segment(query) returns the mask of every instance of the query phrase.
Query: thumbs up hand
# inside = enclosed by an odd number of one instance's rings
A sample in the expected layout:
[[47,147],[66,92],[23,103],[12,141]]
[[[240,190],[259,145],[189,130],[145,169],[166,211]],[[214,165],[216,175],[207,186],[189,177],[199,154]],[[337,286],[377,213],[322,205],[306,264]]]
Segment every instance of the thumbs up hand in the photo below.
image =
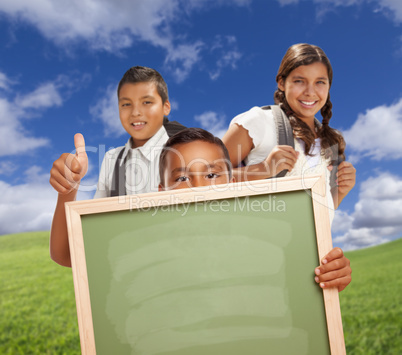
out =
[[[74,137],[74,146],[75,144],[76,153],[74,158],[72,162],[72,165],[74,165],[75,170],[71,169],[75,173],[79,175],[74,178],[75,181],[79,181],[84,177],[87,172],[88,168],[88,159],[87,154],[85,148],[85,141],[83,135],[79,133],[77,133]],[[79,162],[79,166],[76,166],[75,162]]]
[[74,136],[75,154],[65,153],[60,156],[53,164],[50,174],[50,178],[49,182],[58,193],[64,195],[78,189],[79,184],[81,180],[87,172],[88,168],[88,158],[85,149],[85,141],[82,134],[79,133]]

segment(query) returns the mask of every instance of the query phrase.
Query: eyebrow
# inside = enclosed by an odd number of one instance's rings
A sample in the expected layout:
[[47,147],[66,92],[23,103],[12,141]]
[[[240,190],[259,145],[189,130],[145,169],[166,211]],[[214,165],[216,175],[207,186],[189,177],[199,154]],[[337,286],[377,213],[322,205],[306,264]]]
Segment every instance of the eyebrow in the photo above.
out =
[[[147,99],[155,99],[155,97],[151,95],[144,95],[146,96],[142,96],[140,99],[140,100]],[[131,99],[129,98],[124,97],[120,97],[119,100],[120,101],[127,100],[131,101]]]
[[187,170],[187,168],[185,167],[178,167],[180,168],[176,168],[171,171],[172,174],[179,172],[186,172]]
[[[290,77],[293,79],[305,79],[305,77],[299,75],[295,75],[295,76]],[[327,80],[328,82],[329,78],[327,77],[319,77],[315,79],[318,80]]]
[[[217,164],[208,164],[204,166],[208,169],[207,170],[214,169],[221,170],[219,171],[225,170],[221,165]],[[188,168],[186,167],[180,167],[173,169],[171,172],[171,174],[183,172],[188,172]]]

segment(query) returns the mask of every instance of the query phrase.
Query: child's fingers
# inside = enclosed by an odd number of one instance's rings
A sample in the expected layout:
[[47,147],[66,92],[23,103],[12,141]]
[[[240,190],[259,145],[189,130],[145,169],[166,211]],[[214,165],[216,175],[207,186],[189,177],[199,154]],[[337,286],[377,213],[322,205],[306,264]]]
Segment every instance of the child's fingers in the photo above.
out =
[[337,183],[338,185],[338,191],[342,193],[347,193],[355,186],[356,180],[356,172],[354,168],[350,168],[346,168],[342,169],[342,171],[338,173]]
[[339,164],[338,169],[339,170],[341,170],[345,168],[353,168],[354,170],[354,167],[352,163],[345,161],[343,161]]
[[[273,159],[274,166],[278,172],[283,170],[285,169],[291,171],[296,163],[298,155],[297,152],[294,151],[292,147],[286,146],[278,146],[278,149]],[[287,148],[285,149],[281,148],[283,147]]]
[[278,157],[272,162],[275,164],[274,166],[277,172],[281,171],[285,169],[286,169],[290,171],[292,170],[296,162],[292,157],[280,156],[282,157]]
[[68,186],[73,185],[81,179],[80,174],[82,169],[78,161],[73,154],[64,153],[54,162],[50,172],[50,181],[52,186],[56,188],[56,187],[52,185],[57,183],[65,188],[68,188]]
[[[347,265],[339,267],[339,263],[337,267],[336,265],[335,268],[325,272],[316,269],[315,271],[316,275],[315,278],[316,282],[328,281],[343,277],[352,275],[351,274],[351,269],[349,265]],[[334,264],[337,261],[333,261]]]
[[345,180],[338,184],[338,191],[340,192],[347,193],[354,187],[355,183],[353,180]]
[[56,177],[52,176],[51,177],[49,181],[51,185],[58,193],[62,194],[66,194],[72,191],[74,187],[73,184],[69,183],[66,179],[57,179]]
[[334,280],[323,282],[319,281],[319,286],[324,289],[324,288],[328,288],[337,287],[339,292],[340,292],[345,289],[347,285],[351,282],[351,276],[349,275],[342,277],[334,279]]
[[322,260],[322,264],[314,270],[317,276],[321,276],[328,273],[335,271],[342,270],[346,273],[351,273],[350,263],[349,259],[344,256],[342,249],[338,248],[333,248]]
[[85,142],[82,134],[76,134],[74,138],[74,142],[76,150],[75,154],[64,153],[54,162],[50,172],[50,177],[49,181],[50,183],[56,191],[62,194],[66,194],[77,188],[80,181],[86,173],[88,164],[88,160],[85,148]]
[[74,154],[69,154],[65,162],[66,174],[71,174],[75,177],[70,181],[77,181],[81,179],[82,177],[81,175],[83,168],[80,162]]
[[355,180],[354,175],[352,174],[341,174],[338,178],[338,185],[340,185],[345,184],[349,182],[354,182]]
[[[339,166],[336,175],[336,180],[337,192],[342,194],[345,195],[355,186],[356,180],[356,170],[351,163],[346,162],[342,162]],[[331,165],[327,167],[329,171],[333,171],[333,166]]]
[[77,133],[74,137],[74,144],[76,151],[76,153],[78,156],[83,154],[86,152],[85,149],[85,140],[82,134],[81,133]]
[[[73,159],[72,171],[74,171],[74,173],[79,174],[79,179],[83,178],[85,175],[87,171],[88,163],[88,159],[85,146],[85,141],[83,136],[81,133],[77,133],[74,137],[74,143],[76,151],[75,158],[75,162]],[[77,161],[80,164],[76,164]]]
[[[76,185],[75,181],[71,181],[67,180],[65,172],[66,167],[63,163],[63,167],[60,169],[55,162],[50,173],[50,177],[49,181],[50,183],[56,191],[62,194],[65,194],[70,192],[74,187]],[[71,176],[71,172],[67,175]]]
[[278,149],[284,152],[287,152],[290,153],[296,160],[299,154],[293,147],[286,145],[278,145],[277,148]]
[[338,287],[339,291],[343,290],[351,281],[351,274],[352,272],[349,259],[344,256],[342,249],[338,248],[333,248],[322,260],[322,265],[321,265],[315,269],[315,281],[321,285],[319,286],[323,288],[334,287]]
[[[339,292],[343,290],[352,280],[351,275],[352,271],[350,267],[346,265],[346,267],[315,276],[315,281],[319,284],[321,288],[325,288],[338,287]],[[334,263],[335,261],[331,262]],[[317,274],[317,268],[316,271]]]
[[346,176],[348,178],[355,176],[356,171],[355,168],[344,168],[336,173],[338,178],[339,179]]
[[321,276],[326,275],[325,277],[329,277],[327,276],[332,272],[341,270],[342,274],[347,272],[351,273],[349,260],[345,257],[344,257],[340,259],[336,259],[324,265],[318,266],[315,270],[315,274],[319,277],[323,277]]
[[349,179],[355,177],[356,173],[356,170],[352,164],[348,162],[343,162],[339,165],[337,173],[338,182],[339,181],[343,178]]
[[76,151],[76,157],[77,157],[79,161],[87,159],[87,156],[85,146],[85,141],[83,136],[81,133],[77,133],[74,137],[74,143]]
[[353,187],[355,183],[355,179],[354,175],[350,174],[343,174],[337,179],[338,181],[338,186],[351,186]]
[[344,256],[343,252],[341,248],[335,247],[337,248],[333,248],[328,254],[327,253],[321,261],[323,265],[327,264],[329,262],[333,261],[333,260],[342,258]]
[[298,154],[292,147],[288,146],[275,146],[274,148],[266,159],[265,162],[267,169],[272,176],[274,176],[278,173],[283,170],[287,170],[291,171],[296,163]]

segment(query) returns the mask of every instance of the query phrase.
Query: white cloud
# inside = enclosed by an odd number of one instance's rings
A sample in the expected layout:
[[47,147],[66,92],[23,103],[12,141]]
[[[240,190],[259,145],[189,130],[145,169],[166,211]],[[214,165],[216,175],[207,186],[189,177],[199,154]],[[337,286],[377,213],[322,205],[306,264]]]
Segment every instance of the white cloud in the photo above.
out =
[[[39,116],[42,111],[49,108],[61,106],[65,100],[69,98],[72,93],[77,90],[89,80],[88,75],[74,76],[59,75],[54,81],[44,82],[31,92],[25,93],[12,92],[9,86],[7,86],[7,92],[0,92],[0,124],[2,131],[2,138],[0,141],[0,156],[6,156],[31,152],[36,149],[48,145],[49,139],[42,137],[34,137],[25,127],[26,120]],[[4,74],[0,79],[5,83],[12,83]],[[14,81],[13,85],[17,84]]]
[[353,229],[341,236],[334,238],[334,243],[341,243],[344,251],[354,250],[373,246],[385,243],[392,240],[381,236],[382,234],[381,229],[369,228],[361,228],[359,229]]
[[[0,194],[2,197],[0,203],[0,235],[30,231],[49,230],[50,228],[57,199],[57,194],[53,189],[49,183],[49,173],[43,173],[39,167],[33,166],[24,172],[25,182],[19,185],[12,185],[0,180]],[[79,192],[78,199],[87,199],[91,198],[92,193]]]
[[40,147],[46,146],[49,140],[45,138],[33,137],[24,128],[23,121],[25,117],[25,113],[24,110],[17,108],[13,102],[9,102],[8,100],[0,97],[0,124],[2,131],[2,139],[0,139],[0,156],[4,156],[25,153],[23,152],[31,151]]
[[179,104],[176,100],[169,98],[169,99],[171,106],[171,111],[177,111],[179,108]]
[[388,173],[384,173],[377,177],[371,177],[369,178],[361,184],[360,199],[377,199],[382,201],[397,200],[402,200],[402,180],[400,180],[395,176]]
[[232,36],[222,36],[218,35],[212,44],[210,52],[219,58],[216,62],[216,67],[214,71],[210,71],[210,79],[215,80],[220,76],[223,69],[227,67],[230,67],[235,70],[237,66],[237,62],[241,59],[242,55],[239,51],[237,47],[237,41],[236,37]]
[[334,238],[334,243],[342,243],[344,250],[348,250],[371,246],[383,243],[402,236],[402,178],[388,173],[383,173],[375,177],[372,177],[363,182],[360,187],[359,200],[355,205],[353,213],[349,214],[343,211],[337,211],[333,224],[333,234],[343,233],[343,235],[339,235]]
[[21,108],[25,109],[30,108],[37,109],[58,106],[62,106],[62,99],[57,89],[56,84],[52,82],[48,82],[40,86],[32,92],[27,94],[23,96],[18,95],[15,101]]
[[389,160],[402,158],[402,142],[401,138],[402,126],[402,98],[398,102],[390,106],[381,106],[367,110],[365,114],[360,114],[356,121],[350,129],[343,132],[345,139],[348,143],[348,147],[353,150],[353,159],[357,160],[361,157],[369,157],[376,160],[385,159]]
[[119,117],[119,113],[117,99],[117,85],[109,85],[106,89],[103,95],[90,109],[90,113],[93,117],[93,121],[94,120],[98,122],[100,120],[104,125],[104,132],[106,136],[113,136],[118,137],[124,134],[125,130],[121,124]]
[[16,164],[13,163],[15,162],[9,161],[0,161],[0,175],[9,176],[11,176],[17,169],[18,168]]
[[165,60],[165,64],[172,70],[177,82],[181,82],[185,80],[189,74],[192,68],[200,59],[200,52],[204,45],[201,41],[197,41],[196,43],[192,44],[182,44],[172,48],[168,48],[168,53]]
[[[252,0],[238,0],[234,1],[226,0],[213,1],[209,0],[149,0],[145,1],[119,0],[106,0],[100,1],[84,0],[80,1],[24,0],[3,0],[0,4],[0,11],[15,20],[26,22],[37,28],[42,35],[66,50],[83,41],[93,50],[101,50],[118,53],[123,49],[131,47],[138,40],[147,42],[156,47],[162,48],[166,53],[165,63],[168,69],[173,68],[172,72],[178,82],[183,81],[187,76],[195,64],[201,60],[201,51],[207,47],[203,42],[196,40],[189,40],[181,33],[176,35],[170,26],[191,13],[204,8],[208,9],[214,6],[248,6]],[[232,63],[236,53],[232,53]]]
[[[349,6],[361,4],[365,2],[371,1],[375,1],[373,0],[313,0],[314,3],[318,4],[338,6]],[[277,0],[280,4],[282,6],[293,4],[296,4],[303,1],[304,0]]]
[[7,77],[7,75],[2,72],[0,72],[0,89],[6,90],[6,91],[10,89],[10,86],[14,85],[15,83],[16,82]]
[[[341,6],[345,7],[358,5],[371,4],[375,7],[373,11],[376,12],[382,12],[385,16],[390,18],[397,24],[402,23],[402,1],[398,0],[313,0],[314,3],[318,5],[317,12],[318,17],[321,17],[331,11],[336,7]],[[281,6],[296,4],[302,1],[300,0],[277,0]]]
[[381,10],[386,11],[386,15],[387,14],[397,23],[401,23],[402,21],[402,2],[399,0],[377,0],[381,8]]
[[344,233],[352,228],[353,221],[353,217],[352,217],[346,212],[339,209],[335,211],[334,221],[333,219],[331,231],[335,234]]
[[278,0],[278,1],[282,7],[283,6],[293,4],[295,4],[299,2],[299,0]]
[[360,189],[359,200],[355,206],[353,226],[358,228],[365,227],[391,227],[400,226],[402,231],[402,180],[397,176],[387,173],[383,173],[376,177],[372,177],[362,183]]
[[251,4],[253,0],[186,0],[188,1],[183,1],[182,5],[191,10],[198,9],[199,9],[203,7],[220,6],[228,5],[247,6]]
[[210,132],[221,139],[225,133],[227,129],[226,120],[225,121],[226,115],[219,115],[215,112],[211,111],[208,111],[194,117],[196,121],[200,123],[201,127],[202,128]]

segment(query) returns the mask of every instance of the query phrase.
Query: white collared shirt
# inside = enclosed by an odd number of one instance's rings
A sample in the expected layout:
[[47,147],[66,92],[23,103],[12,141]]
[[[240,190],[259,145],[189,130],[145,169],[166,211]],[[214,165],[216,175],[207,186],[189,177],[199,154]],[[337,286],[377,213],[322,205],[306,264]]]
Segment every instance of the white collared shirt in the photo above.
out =
[[[230,125],[236,124],[245,128],[253,142],[253,147],[246,158],[244,160],[247,166],[257,164],[265,160],[277,144],[277,134],[275,121],[271,110],[265,110],[260,107],[253,107],[250,110],[240,114],[233,118]],[[296,176],[317,175],[325,174],[327,183],[327,191],[328,205],[331,224],[334,216],[334,205],[330,185],[330,173],[327,167],[329,163],[321,154],[321,140],[317,139],[309,152],[314,156],[305,155],[304,150],[304,142],[300,139],[294,139],[295,145],[295,150],[299,152],[299,156],[295,165],[291,172],[287,172],[286,176]]]
[[162,149],[169,137],[163,125],[154,136],[146,142],[143,146],[136,148],[131,148],[131,137],[124,147],[120,147],[107,151],[103,160],[96,192],[94,198],[111,197],[111,189],[115,166],[117,157],[123,148],[124,150],[120,164],[125,164],[126,189],[127,195],[158,191],[158,186],[160,181],[159,172],[159,158]]

